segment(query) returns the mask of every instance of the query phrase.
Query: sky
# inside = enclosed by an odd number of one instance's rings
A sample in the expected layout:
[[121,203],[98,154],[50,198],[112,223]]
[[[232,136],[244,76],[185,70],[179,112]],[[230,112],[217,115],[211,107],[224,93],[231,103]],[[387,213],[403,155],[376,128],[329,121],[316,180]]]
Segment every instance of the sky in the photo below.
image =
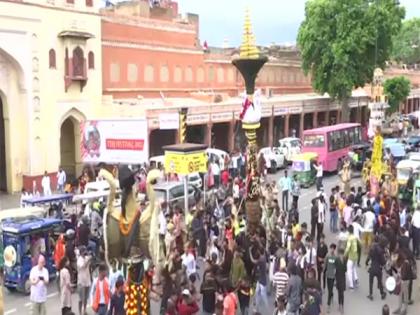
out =
[[[225,39],[230,46],[239,46],[241,39],[243,23],[246,8],[249,6],[254,33],[256,37],[257,44],[262,45],[267,45],[274,42],[278,44],[295,43],[298,29],[300,24],[304,17],[304,9],[306,0],[177,0],[180,12],[184,13],[187,12],[200,14],[200,37],[201,41],[206,40],[209,46],[223,46]],[[410,18],[415,16],[420,17],[420,0],[400,0],[400,3],[406,7],[406,18]]]

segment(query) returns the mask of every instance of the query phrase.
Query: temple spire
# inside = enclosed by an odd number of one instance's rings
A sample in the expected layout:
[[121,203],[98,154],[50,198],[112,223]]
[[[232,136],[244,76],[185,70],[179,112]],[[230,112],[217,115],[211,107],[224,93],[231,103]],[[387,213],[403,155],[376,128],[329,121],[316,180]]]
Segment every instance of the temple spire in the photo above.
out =
[[255,37],[252,30],[252,26],[250,16],[250,12],[248,8],[246,10],[245,18],[243,35],[242,39],[242,43],[240,47],[240,58],[252,59],[256,59],[259,58],[259,50],[256,45]]

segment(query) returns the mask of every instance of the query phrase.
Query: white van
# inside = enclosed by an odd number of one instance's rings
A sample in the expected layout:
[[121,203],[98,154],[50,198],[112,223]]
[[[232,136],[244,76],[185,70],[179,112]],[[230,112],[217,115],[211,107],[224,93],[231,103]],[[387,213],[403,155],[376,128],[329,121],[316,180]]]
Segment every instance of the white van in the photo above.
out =
[[299,138],[291,137],[285,137],[287,138],[280,139],[279,142],[279,149],[284,156],[287,161],[290,162],[292,161],[293,157],[294,156],[301,153],[302,144],[300,139]]

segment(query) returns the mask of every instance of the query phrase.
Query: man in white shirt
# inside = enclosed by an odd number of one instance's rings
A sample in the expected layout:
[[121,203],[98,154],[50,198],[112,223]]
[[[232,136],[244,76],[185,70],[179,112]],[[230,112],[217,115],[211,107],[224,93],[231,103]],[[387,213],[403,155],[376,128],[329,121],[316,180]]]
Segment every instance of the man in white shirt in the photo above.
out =
[[48,196],[52,194],[51,189],[51,183],[50,178],[46,170],[42,179],[41,184],[43,191],[44,196]]
[[324,196],[324,195],[321,194],[319,197],[318,202],[318,213],[317,232],[317,240],[319,243],[320,238],[323,233],[323,229],[325,222],[325,218],[327,206]]
[[88,255],[86,247],[81,246],[79,250],[79,254],[77,258],[77,281],[79,297],[79,314],[86,314],[87,302],[89,297],[89,293],[91,285],[91,280],[90,265],[92,256]]
[[412,221],[411,221],[413,229],[413,254],[417,257],[415,258],[420,259],[420,207],[417,207],[416,211],[413,214]]
[[41,254],[38,258],[38,264],[31,269],[29,279],[31,284],[30,293],[30,300],[32,303],[33,315],[46,315],[46,308],[45,303],[47,299],[47,287],[49,280],[49,275],[48,271],[45,267],[45,258]]
[[363,214],[362,223],[363,228],[362,241],[365,253],[367,254],[368,253],[373,240],[373,236],[375,221],[376,220],[375,215],[372,208],[368,208],[368,210]]
[[220,167],[218,163],[219,162],[213,162],[211,165],[211,170],[214,177],[214,183],[217,188],[220,184]]
[[60,167],[59,172],[57,174],[57,191],[61,193],[65,192],[64,191],[64,187],[66,182],[66,174],[64,170]]
[[186,268],[186,272],[188,279],[192,274],[196,274],[197,270],[196,267],[196,263],[195,258],[191,250],[187,249],[187,251],[181,256],[183,268],[184,267]]
[[323,185],[322,183],[323,173],[323,167],[321,162],[316,162],[316,164],[314,164],[314,168],[316,169],[316,185],[317,191],[320,191]]

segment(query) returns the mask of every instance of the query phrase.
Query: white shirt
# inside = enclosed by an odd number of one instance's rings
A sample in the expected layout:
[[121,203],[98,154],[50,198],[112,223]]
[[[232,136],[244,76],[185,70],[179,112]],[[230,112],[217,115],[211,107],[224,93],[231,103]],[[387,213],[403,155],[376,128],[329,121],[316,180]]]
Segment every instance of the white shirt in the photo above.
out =
[[90,263],[91,258],[88,256],[82,257],[84,256],[78,256],[77,261],[77,271],[78,285],[84,287],[90,287],[91,285]]
[[234,184],[233,187],[233,198],[239,199],[240,195],[240,191],[239,186],[238,184]]
[[375,220],[375,215],[372,211],[368,211],[364,213],[364,219],[363,230],[366,232],[373,232]]
[[50,178],[47,174],[46,176],[43,176],[41,183],[41,185],[44,191],[49,190],[50,190]]
[[315,166],[316,170],[317,170],[316,177],[322,177],[323,175],[323,168],[322,164],[318,164],[320,165]]
[[316,264],[316,249],[314,248],[310,249],[308,247],[305,256],[305,260],[307,264],[311,264],[312,266]]
[[218,164],[216,163],[212,163],[211,166],[211,168],[213,175],[220,175],[220,168]]
[[361,225],[357,222],[353,222],[352,224],[354,229],[354,234],[359,241],[360,239],[361,234],[363,231],[363,229]]
[[183,254],[181,258],[182,258],[182,265],[186,267],[186,272],[188,278],[191,274],[195,274],[196,272],[196,262],[193,254],[191,253],[186,253],[188,254]]
[[318,201],[318,223],[325,223],[326,204],[320,201]]
[[38,266],[35,266],[31,269],[30,274],[30,279],[32,280],[36,280],[40,278],[38,277],[43,277],[45,281],[39,281],[37,284],[33,285],[32,283],[30,290],[30,300],[35,303],[42,303],[46,302],[47,298],[47,287],[45,283],[49,281],[49,275],[48,270],[44,267],[40,270]]
[[167,228],[167,223],[164,213],[163,215],[163,211],[160,211],[159,216],[159,234],[164,235],[166,234]]
[[62,171],[60,173],[60,170],[57,174],[57,181],[58,185],[64,185],[66,181],[66,174],[64,170]]
[[412,220],[412,224],[415,228],[420,229],[420,210],[416,210],[413,215]]

